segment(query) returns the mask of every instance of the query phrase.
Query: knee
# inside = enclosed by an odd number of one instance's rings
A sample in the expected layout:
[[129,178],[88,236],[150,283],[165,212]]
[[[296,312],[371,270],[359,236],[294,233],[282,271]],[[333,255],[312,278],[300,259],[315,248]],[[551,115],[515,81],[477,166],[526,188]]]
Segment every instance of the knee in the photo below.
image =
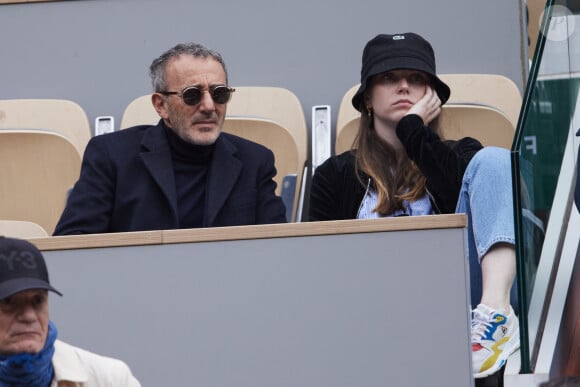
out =
[[503,163],[510,164],[510,153],[507,149],[491,146],[482,148],[480,151],[478,151],[471,161],[483,162],[487,162],[492,163],[492,162],[499,163]]
[[511,166],[510,153],[507,149],[489,146],[483,148],[479,151],[476,154],[469,163],[468,168],[474,168],[478,170],[485,169],[496,174],[500,173],[503,171],[511,176]]

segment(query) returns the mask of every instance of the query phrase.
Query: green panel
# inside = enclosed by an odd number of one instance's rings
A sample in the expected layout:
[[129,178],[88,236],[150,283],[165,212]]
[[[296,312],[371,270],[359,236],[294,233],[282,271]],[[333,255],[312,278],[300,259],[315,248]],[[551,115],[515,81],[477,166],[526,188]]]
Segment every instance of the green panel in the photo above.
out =
[[575,103],[580,85],[580,78],[567,78],[563,79],[548,79],[538,80],[534,89],[533,103],[527,115],[525,133],[520,150],[520,157],[526,160],[534,169],[530,192],[533,196],[530,208],[539,214],[548,213],[551,207],[563,154],[568,134],[572,113],[571,109]]

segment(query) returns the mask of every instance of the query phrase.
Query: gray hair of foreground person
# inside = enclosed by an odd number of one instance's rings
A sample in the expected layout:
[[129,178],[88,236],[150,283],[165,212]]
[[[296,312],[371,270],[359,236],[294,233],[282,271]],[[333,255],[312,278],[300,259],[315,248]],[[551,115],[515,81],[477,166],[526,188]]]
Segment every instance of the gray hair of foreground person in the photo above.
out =
[[0,236],[0,386],[32,386],[36,387],[59,386],[72,386],[96,387],[113,385],[136,387],[141,386],[126,364],[119,360],[95,354],[57,340],[58,332],[56,326],[49,318],[48,291],[63,295],[51,285],[45,260],[40,251],[28,241]]
[[170,60],[181,55],[187,55],[199,58],[206,58],[211,57],[222,65],[226,78],[226,84],[228,81],[228,74],[225,63],[220,53],[201,44],[192,42],[190,43],[182,43],[177,45],[163,53],[158,58],[154,59],[150,66],[150,73],[153,89],[156,93],[167,89],[166,74],[166,67]]

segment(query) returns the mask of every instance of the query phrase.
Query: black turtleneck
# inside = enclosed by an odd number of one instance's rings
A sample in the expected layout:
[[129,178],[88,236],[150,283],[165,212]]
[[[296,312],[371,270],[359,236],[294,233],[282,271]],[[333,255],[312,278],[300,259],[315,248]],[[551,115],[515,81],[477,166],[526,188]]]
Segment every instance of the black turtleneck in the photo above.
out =
[[180,228],[193,228],[202,227],[206,208],[205,204],[206,202],[205,198],[207,174],[211,161],[215,144],[207,146],[195,145],[184,141],[169,128],[164,125],[171,150],[176,189],[179,224]]

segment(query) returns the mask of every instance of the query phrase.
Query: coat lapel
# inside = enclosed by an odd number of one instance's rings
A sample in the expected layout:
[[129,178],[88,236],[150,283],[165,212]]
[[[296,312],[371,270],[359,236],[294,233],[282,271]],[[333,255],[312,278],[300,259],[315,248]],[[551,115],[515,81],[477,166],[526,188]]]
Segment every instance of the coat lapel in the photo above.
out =
[[163,127],[159,124],[150,128],[145,134],[142,141],[142,146],[143,150],[140,155],[146,168],[154,181],[159,187],[170,205],[174,219],[178,220],[177,205],[177,199],[173,167],[170,150]]
[[242,166],[242,162],[235,156],[236,148],[222,133],[218,138],[208,176],[206,192],[206,210],[204,222],[204,227],[211,227],[214,223],[215,219],[231,192],[241,172]]

